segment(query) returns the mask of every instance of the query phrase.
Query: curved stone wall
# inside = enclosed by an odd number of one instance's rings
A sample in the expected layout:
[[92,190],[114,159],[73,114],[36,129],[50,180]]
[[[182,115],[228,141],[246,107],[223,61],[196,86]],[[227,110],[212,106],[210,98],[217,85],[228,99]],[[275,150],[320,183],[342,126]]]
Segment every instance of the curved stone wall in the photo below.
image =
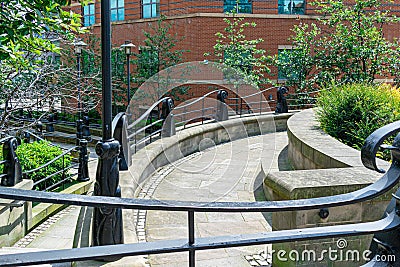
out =
[[155,170],[165,165],[175,161],[199,150],[199,144],[202,143],[202,148],[227,142],[251,136],[273,132],[286,130],[286,123],[288,119],[292,114],[283,114],[277,115],[271,114],[255,116],[238,118],[220,122],[200,125],[180,131],[174,136],[160,139],[140,150],[132,156],[132,165],[128,171],[121,172],[120,176],[122,191],[125,197],[135,197],[135,192],[139,184],[146,180]]
[[[336,168],[353,167],[364,167],[361,161],[360,151],[359,151],[344,144],[322,131],[319,126],[314,109],[309,109],[298,113],[291,117],[287,123],[287,131],[289,140],[288,155],[291,162],[294,167],[299,170]],[[382,160],[378,160],[378,164],[386,166],[388,163]]]

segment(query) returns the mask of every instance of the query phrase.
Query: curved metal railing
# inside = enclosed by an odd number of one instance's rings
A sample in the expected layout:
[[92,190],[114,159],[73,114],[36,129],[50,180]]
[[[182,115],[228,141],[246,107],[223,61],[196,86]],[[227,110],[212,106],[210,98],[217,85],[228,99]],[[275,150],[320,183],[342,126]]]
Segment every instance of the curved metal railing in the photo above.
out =
[[[187,124],[201,120],[201,124],[204,124],[205,121],[213,122],[215,119],[216,107],[213,106],[209,107],[205,107],[205,99],[214,94],[218,94],[217,93],[222,90],[218,89],[207,93],[201,97],[195,99],[188,103],[179,106],[175,108],[172,113],[174,117],[176,126],[181,128],[181,126],[185,129]],[[201,102],[201,108],[191,110],[190,107],[192,107]],[[179,113],[176,113],[181,110],[183,110]]]
[[[170,97],[164,97],[156,102],[150,107],[137,119],[127,127],[129,132],[128,137],[129,142],[132,153],[136,153],[140,149],[152,142],[159,139],[162,135],[162,128],[166,118],[160,117],[160,105]],[[191,124],[194,126],[200,124],[215,122],[218,110],[217,104],[204,101],[212,95],[216,95],[223,90],[219,89],[208,92],[203,96],[173,108],[170,115],[173,116],[174,126],[177,130],[186,129]],[[254,115],[272,111],[271,104],[277,102],[270,98],[266,99],[265,94],[269,91],[275,90],[280,87],[273,86],[262,90],[242,97],[226,98],[223,102],[230,110],[235,112],[231,117],[237,116],[241,117],[245,114]],[[304,102],[304,97],[288,98],[289,101],[297,103],[287,105],[294,107],[313,107],[315,104],[315,98],[308,98],[307,103],[299,104],[299,99]],[[318,91],[307,93],[288,94],[288,97],[308,95],[318,93]],[[151,117],[155,109],[157,114],[156,118]],[[220,102],[217,99],[215,103]],[[231,103],[235,101],[238,103]]]
[[[195,238],[195,212],[272,212],[305,210],[341,206],[357,203],[374,198],[383,194],[397,185],[400,179],[400,135],[396,136],[394,144],[390,148],[392,152],[392,164],[384,176],[374,183],[362,189],[352,192],[333,196],[296,200],[249,202],[194,202],[170,200],[140,199],[121,198],[98,196],[70,195],[45,192],[34,192],[25,190],[0,187],[0,198],[9,199],[94,207],[111,209],[115,208],[149,210],[184,211],[188,213],[188,239],[183,239],[131,244],[126,244],[62,250],[13,254],[0,256],[0,265],[8,266],[77,261],[100,258],[108,258],[139,255],[181,252],[189,252],[189,266],[195,266],[195,253],[199,250],[245,246],[337,237],[371,234],[393,231],[397,234],[400,227],[400,189],[394,196],[395,205],[390,205],[383,219],[371,222],[278,231],[264,233],[200,238]],[[376,170],[380,170],[376,165],[376,152],[387,137],[400,131],[400,121],[384,126],[370,135],[362,149],[363,161],[366,167]],[[367,266],[374,266],[370,262]]]
[[[38,180],[33,183],[33,188],[37,187],[45,191],[50,191],[64,184],[72,179],[73,177],[78,175],[78,173],[69,173],[70,169],[78,167],[78,163],[75,163],[68,165],[66,163],[65,157],[78,148],[77,146],[70,148],[65,151],[61,154],[49,161],[34,169],[28,170],[23,171],[23,175],[28,178],[36,172],[43,170],[51,165],[60,159],[62,160],[62,164],[61,169],[56,171],[49,175]],[[57,175],[61,175],[61,179],[55,183],[54,183],[49,186],[47,184],[49,180]],[[44,187],[39,185],[44,183]]]

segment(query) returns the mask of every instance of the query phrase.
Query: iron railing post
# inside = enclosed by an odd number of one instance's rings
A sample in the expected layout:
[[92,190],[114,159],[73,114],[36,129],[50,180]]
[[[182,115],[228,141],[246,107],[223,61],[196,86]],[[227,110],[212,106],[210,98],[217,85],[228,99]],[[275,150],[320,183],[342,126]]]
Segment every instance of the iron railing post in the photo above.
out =
[[22,169],[19,161],[15,151],[17,149],[18,143],[16,138],[10,138],[4,143],[3,148],[3,157],[6,161],[4,164],[3,172],[6,176],[2,177],[1,181],[1,185],[4,186],[14,186],[18,183],[22,181]]
[[80,182],[84,182],[90,180],[89,176],[88,165],[88,151],[87,147],[88,145],[88,141],[84,139],[80,139],[79,142],[80,147],[79,148],[79,161],[78,172],[78,176],[77,180]]
[[[223,121],[228,120],[228,112],[227,107],[225,103],[225,99],[227,98],[228,94],[225,90],[219,90],[217,94],[217,109],[216,120],[219,121]],[[236,114],[238,114],[237,112]]]
[[189,251],[189,267],[195,267],[195,249],[190,247],[193,246],[193,245],[195,241],[194,218],[194,211],[189,211],[188,214],[188,221],[189,233],[188,237]]
[[54,132],[54,115],[55,114],[51,113],[49,114],[48,115],[48,123],[46,125],[46,131],[49,132]]
[[[96,152],[99,157],[96,175],[96,179],[94,193],[95,196],[102,196],[121,197],[121,192],[119,186],[119,170],[118,157],[120,146],[119,141],[112,139],[112,95],[111,72],[111,35],[110,0],[103,0],[101,3],[101,38],[102,66],[102,117],[103,121],[102,130],[102,140],[96,146]],[[104,245],[119,244],[123,244],[122,209],[118,208],[98,207],[94,209],[93,219],[92,245],[97,246]]]
[[91,140],[90,125],[89,116],[85,115],[82,120],[83,121],[82,128],[82,137],[87,140],[89,141]]
[[172,98],[167,98],[162,102],[162,106],[161,119],[163,119],[163,124],[161,134],[162,137],[168,137],[172,136],[176,134],[175,123],[173,115],[171,112],[174,107],[174,103]]

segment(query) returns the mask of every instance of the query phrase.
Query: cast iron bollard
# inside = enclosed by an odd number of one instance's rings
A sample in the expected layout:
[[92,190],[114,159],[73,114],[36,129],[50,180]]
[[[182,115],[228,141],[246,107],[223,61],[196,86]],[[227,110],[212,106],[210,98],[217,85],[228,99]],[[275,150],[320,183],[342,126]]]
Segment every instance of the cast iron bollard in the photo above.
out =
[[25,143],[30,143],[31,137],[31,136],[30,132],[24,131],[23,134],[23,139]]
[[88,145],[88,141],[84,139],[80,139],[79,142],[80,147],[79,148],[79,159],[78,176],[77,180],[80,182],[84,182],[90,180],[88,168],[88,162],[89,160],[88,155],[88,151],[87,147]]
[[[94,193],[95,196],[102,196],[121,197],[121,193],[119,185],[119,174],[118,157],[120,145],[118,141],[113,139],[106,142],[99,142],[96,146],[96,152],[99,157]],[[121,208],[115,208],[102,207],[94,209],[93,222],[92,245],[95,246],[117,244],[123,244],[123,236],[122,213]]]
[[279,87],[277,91],[277,103],[275,113],[287,113],[288,111],[288,107],[286,99],[286,95],[288,92],[288,91],[287,87],[281,86],[283,87]]
[[91,140],[91,135],[89,125],[89,117],[87,116],[83,116],[83,121],[82,134],[83,138],[89,141]]
[[131,159],[130,155],[131,155],[129,143],[127,136],[128,136],[127,129],[127,119],[125,113],[121,112],[123,113],[116,114],[118,115],[114,118],[112,125],[113,125],[113,137],[117,140],[119,141],[120,145],[119,162],[119,166],[120,170],[128,170],[128,167],[131,166]]
[[174,107],[174,102],[172,98],[166,98],[162,103],[162,108],[161,119],[163,119],[162,133],[162,137],[168,137],[172,136],[176,134],[175,123],[173,116],[171,112]]
[[54,132],[54,114],[52,113],[51,112],[48,116],[48,123],[46,125],[46,131],[49,132]]
[[16,155],[15,150],[17,149],[18,143],[17,139],[13,137],[6,141],[3,146],[3,157],[6,161],[4,165],[3,172],[6,176],[1,178],[1,185],[4,186],[14,186],[18,183],[22,181],[22,169],[19,161]]
[[228,120],[228,113],[227,106],[225,103],[225,99],[226,99],[228,95],[227,91],[223,90],[219,90],[217,94],[217,99],[218,101],[217,106],[216,121],[223,121]]

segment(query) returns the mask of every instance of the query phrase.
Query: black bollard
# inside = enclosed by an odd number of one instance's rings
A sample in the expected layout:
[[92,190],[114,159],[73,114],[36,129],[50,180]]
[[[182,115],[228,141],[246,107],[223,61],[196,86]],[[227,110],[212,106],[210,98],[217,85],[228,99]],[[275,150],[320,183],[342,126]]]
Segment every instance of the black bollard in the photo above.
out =
[[36,124],[36,134],[41,137],[43,134],[43,123],[40,121],[39,120]]
[[90,180],[88,168],[88,161],[89,161],[87,145],[88,147],[88,141],[84,139],[80,139],[79,142],[80,147],[79,148],[79,159],[78,176],[77,180],[80,182],[84,182]]
[[83,138],[89,141],[91,141],[91,135],[90,131],[89,124],[90,121],[88,116],[83,116],[83,120],[82,133]]
[[[121,197],[121,191],[119,185],[119,174],[118,157],[120,145],[118,141],[112,139],[105,142],[99,142],[96,146],[96,152],[99,157],[94,192],[94,196],[102,196]],[[94,209],[93,220],[92,245],[94,246],[118,244],[123,244],[122,208],[117,208],[99,207]]]
[[287,113],[288,111],[288,107],[286,99],[286,95],[288,92],[288,91],[287,87],[281,86],[283,87],[279,87],[277,91],[277,103],[275,113]]
[[228,111],[227,106],[225,102],[225,98],[226,99],[228,95],[227,91],[223,90],[219,90],[217,94],[217,99],[218,101],[217,106],[216,121],[223,121],[228,120]]
[[4,143],[3,148],[3,157],[6,161],[4,165],[3,172],[6,176],[1,178],[1,185],[4,186],[14,186],[18,183],[22,181],[22,169],[19,161],[16,155],[15,150],[17,149],[18,143],[17,139],[13,137],[9,139]]
[[54,132],[54,115],[55,114],[51,113],[49,114],[48,115],[48,123],[46,125],[46,131],[49,132]]
[[176,134],[175,123],[173,116],[174,115],[170,113],[174,107],[174,102],[172,98],[166,98],[162,103],[162,109],[161,118],[164,120],[162,130],[162,137],[168,137],[172,136]]

